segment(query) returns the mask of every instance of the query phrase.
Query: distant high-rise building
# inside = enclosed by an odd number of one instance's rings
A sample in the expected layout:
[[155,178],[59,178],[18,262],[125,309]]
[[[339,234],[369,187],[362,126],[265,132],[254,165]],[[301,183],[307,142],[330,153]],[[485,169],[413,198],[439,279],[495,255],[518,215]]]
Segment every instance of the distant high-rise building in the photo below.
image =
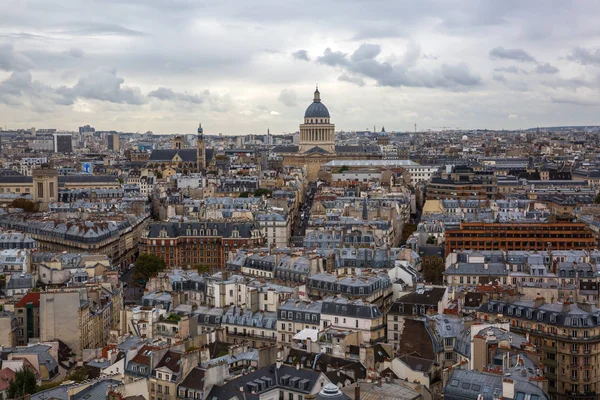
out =
[[86,133],[88,134],[92,134],[95,132],[95,128],[90,126],[91,125],[86,125],[82,127],[79,127],[79,133],[82,134]]
[[73,152],[72,137],[71,133],[60,134],[56,133],[53,135],[54,141],[54,150],[55,152],[64,154]]
[[119,135],[116,133],[112,134],[108,134],[107,137],[107,146],[108,150],[114,151],[117,152],[120,150]]

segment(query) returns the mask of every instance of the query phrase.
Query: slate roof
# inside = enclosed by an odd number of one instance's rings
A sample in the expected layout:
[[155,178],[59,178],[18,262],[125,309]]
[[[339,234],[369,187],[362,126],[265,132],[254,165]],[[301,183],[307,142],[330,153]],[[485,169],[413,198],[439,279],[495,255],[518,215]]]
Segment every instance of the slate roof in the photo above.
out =
[[277,146],[272,149],[272,152],[277,153],[297,153],[299,150],[299,146],[295,145],[279,145],[281,146]]
[[12,176],[0,175],[0,184],[33,184],[33,177],[31,176]]
[[[451,400],[491,400],[502,397],[502,384],[503,376],[459,369],[454,369],[449,379],[447,384],[444,389],[444,399]],[[524,381],[514,380],[514,397],[503,397],[507,400],[526,398],[533,400],[548,400],[549,398],[543,390],[534,384]]]
[[202,390],[204,387],[204,382],[205,370],[198,367],[194,367],[188,374],[178,387],[181,388],[195,390]]
[[379,146],[370,145],[362,146],[337,145],[335,147],[335,152],[339,154],[340,153],[374,153],[378,154],[381,152]]
[[[205,399],[216,400],[229,400],[233,398],[243,398],[247,400],[256,400],[260,399],[262,393],[271,390],[276,387],[288,390],[294,392],[307,394],[312,391],[320,376],[320,372],[304,369],[298,370],[294,367],[283,365],[279,368],[272,366],[262,368],[248,374],[229,381],[223,385],[219,386],[215,385],[207,395]],[[243,389],[243,393],[239,390]]]
[[575,304],[564,305],[563,303],[559,303],[543,304],[538,307],[535,307],[534,301],[523,300],[512,303],[493,301],[481,305],[478,310],[479,312],[505,315],[510,318],[518,318],[557,326],[572,327],[578,328],[600,326],[600,309],[592,306],[592,312],[585,311]]
[[58,176],[58,182],[59,186],[63,186],[66,183],[118,183],[117,177],[113,175],[95,175],[83,174],[81,175],[74,175]]
[[[182,236],[187,236],[187,228],[191,229],[192,233],[195,228],[198,234],[202,230],[206,233],[205,236],[231,237],[233,231],[237,229],[241,238],[247,238],[251,237],[251,232],[255,227],[254,223],[248,222],[237,223],[223,222],[189,222],[181,223],[181,227],[177,222],[172,223],[166,222],[150,224],[148,236],[150,238],[160,238],[160,232],[166,228],[167,236],[171,238]],[[217,235],[214,235],[214,230],[217,230]],[[206,232],[210,229],[210,233]]]
[[197,162],[197,150],[194,148],[189,148],[187,149],[158,149],[152,150],[151,155],[150,153],[149,161],[154,162],[171,162],[177,154],[182,160],[182,162]]
[[389,313],[398,312],[399,304],[412,305],[422,305],[438,307],[438,302],[442,300],[444,295],[446,291],[446,288],[435,287],[428,290],[417,290],[411,293],[405,295],[399,298],[393,303]]
[[329,154],[329,152],[319,146],[315,146],[313,147],[303,153],[308,155],[311,154]]
[[322,314],[344,316],[349,316],[370,319],[375,319],[381,317],[382,313],[376,305],[365,303],[360,300],[351,300],[339,297],[328,297],[323,300],[322,305]]

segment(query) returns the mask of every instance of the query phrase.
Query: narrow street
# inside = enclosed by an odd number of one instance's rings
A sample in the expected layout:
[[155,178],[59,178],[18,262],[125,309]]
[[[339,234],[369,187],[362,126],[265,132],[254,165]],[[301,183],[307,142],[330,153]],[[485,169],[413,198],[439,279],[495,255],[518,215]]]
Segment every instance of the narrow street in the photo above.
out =
[[298,211],[299,215],[296,216],[295,221],[296,221],[292,229],[291,244],[296,247],[303,247],[303,241],[308,223],[310,219],[310,213],[313,203],[317,188],[316,182],[311,182],[308,187],[307,192],[306,198],[305,202],[301,205]]

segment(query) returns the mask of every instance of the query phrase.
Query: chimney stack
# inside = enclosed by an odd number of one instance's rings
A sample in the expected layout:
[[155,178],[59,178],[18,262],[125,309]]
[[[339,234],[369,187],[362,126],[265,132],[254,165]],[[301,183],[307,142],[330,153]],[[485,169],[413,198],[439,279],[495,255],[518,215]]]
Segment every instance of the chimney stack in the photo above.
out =
[[358,382],[355,387],[355,400],[360,400],[360,385]]

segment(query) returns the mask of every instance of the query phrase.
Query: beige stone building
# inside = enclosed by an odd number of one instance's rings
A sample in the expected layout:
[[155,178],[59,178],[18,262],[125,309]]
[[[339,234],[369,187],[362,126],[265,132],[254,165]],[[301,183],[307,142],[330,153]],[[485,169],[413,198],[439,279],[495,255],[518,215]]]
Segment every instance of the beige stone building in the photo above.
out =
[[322,165],[330,161],[337,159],[359,160],[378,159],[382,158],[379,146],[336,146],[335,141],[335,126],[331,121],[328,109],[321,101],[320,93],[317,87],[314,93],[313,103],[306,110],[303,122],[300,126],[300,137],[299,146],[283,146],[275,147],[272,151],[282,157],[284,165],[306,167],[309,180],[315,180]]
[[77,356],[81,357],[85,349],[94,349],[101,348],[106,345],[110,336],[110,330],[119,326],[120,318],[120,310],[122,306],[122,292],[120,288],[110,290],[106,285],[92,285],[88,287],[80,287],[72,289],[63,289],[46,291],[40,294],[40,338],[41,342],[48,341],[61,340],[71,348]]

